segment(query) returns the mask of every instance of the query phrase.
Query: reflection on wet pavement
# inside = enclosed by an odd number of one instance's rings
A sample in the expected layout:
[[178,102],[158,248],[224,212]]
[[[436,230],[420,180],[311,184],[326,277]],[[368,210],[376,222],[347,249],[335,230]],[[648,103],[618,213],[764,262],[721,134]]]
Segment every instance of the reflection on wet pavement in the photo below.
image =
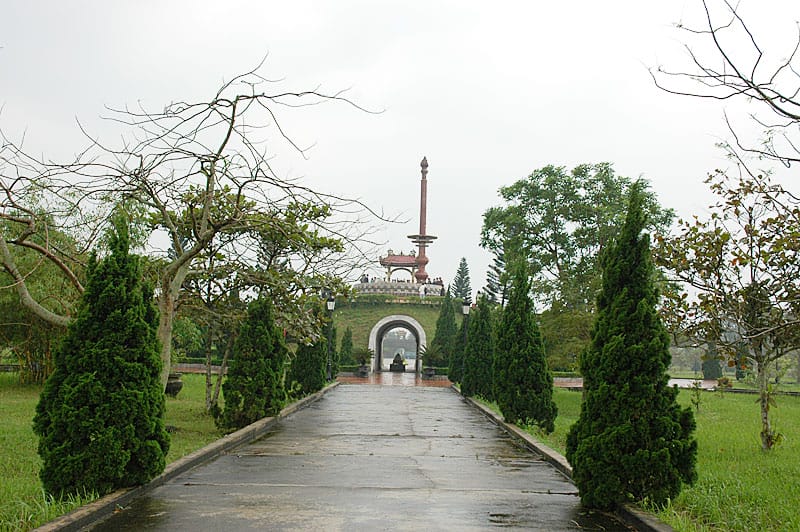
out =
[[[456,392],[446,388],[403,384],[394,386],[339,386],[320,400],[280,421],[270,434],[176,478],[139,499],[95,528],[99,530],[272,530],[481,530],[495,527],[532,530],[628,530],[609,516],[583,511],[574,485],[555,469],[469,406]],[[408,382],[400,375],[396,382]]]
[[344,384],[367,384],[374,385],[407,386],[442,387],[449,387],[453,384],[448,380],[446,376],[438,375],[431,379],[425,379],[419,374],[411,372],[398,373],[385,371],[383,372],[374,372],[366,377],[358,377],[350,375],[339,375],[336,380]]

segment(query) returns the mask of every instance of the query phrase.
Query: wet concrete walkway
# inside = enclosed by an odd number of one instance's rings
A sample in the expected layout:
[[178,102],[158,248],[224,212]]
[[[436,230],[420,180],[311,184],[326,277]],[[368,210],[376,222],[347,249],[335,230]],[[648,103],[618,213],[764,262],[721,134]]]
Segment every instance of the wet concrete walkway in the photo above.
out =
[[154,490],[98,526],[94,530],[160,530],[181,531],[240,530],[478,530],[495,527],[546,530],[624,530],[619,523],[602,514],[583,513],[575,487],[554,468],[523,447],[462,400],[458,394],[447,388],[361,385],[341,385],[314,404],[285,418],[266,437],[195,469]]

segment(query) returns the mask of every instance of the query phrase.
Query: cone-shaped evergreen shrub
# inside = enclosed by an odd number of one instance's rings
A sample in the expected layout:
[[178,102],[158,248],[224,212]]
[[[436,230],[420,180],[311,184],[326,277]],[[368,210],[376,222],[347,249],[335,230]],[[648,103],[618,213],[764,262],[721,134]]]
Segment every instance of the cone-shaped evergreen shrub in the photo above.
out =
[[349,325],[345,330],[342,339],[339,351],[339,360],[341,365],[351,365],[356,362],[353,355],[353,349],[352,330]]
[[466,396],[478,395],[488,400],[494,400],[494,376],[495,340],[492,321],[491,305],[482,295],[475,310],[470,317],[468,338],[465,350],[461,391]]
[[284,384],[284,369],[288,354],[281,329],[275,325],[271,302],[265,298],[260,297],[249,304],[246,319],[242,324],[234,345],[233,352],[226,379],[222,386],[225,403],[224,409],[217,420],[219,426],[226,429],[237,429],[248,425],[264,417],[279,413],[286,399]]
[[292,362],[288,380],[291,384],[294,390],[299,386],[299,392],[304,395],[315,392],[323,388],[326,382],[327,362],[327,326],[322,329],[319,339],[311,345],[299,345]]
[[[328,323],[326,327],[330,328],[331,356],[331,379],[335,380],[340,370],[340,366],[341,362],[340,353],[336,348],[338,331],[331,321]],[[326,368],[326,378],[327,376],[327,366]]]
[[465,342],[468,332],[469,316],[463,317],[459,331],[456,336],[454,344],[454,349],[450,358],[448,370],[448,377],[451,382],[461,382],[463,378],[464,356]]
[[520,261],[513,265],[511,270],[512,282],[507,305],[503,310],[497,337],[495,364],[495,393],[496,401],[506,420],[512,423],[533,423],[549,433],[554,430],[554,421],[557,415],[557,407],[552,398],[553,379],[547,365],[542,338],[533,311],[533,303],[530,297],[530,283],[525,264]]
[[580,361],[585,389],[580,418],[568,433],[566,455],[573,468],[573,477],[585,506],[611,510],[619,503],[648,500],[660,506],[677,496],[683,483],[691,483],[695,480],[696,442],[690,437],[695,425],[690,408],[680,408],[676,402],[677,389],[669,387],[666,371],[670,362],[669,337],[656,311],[657,298],[648,235],[641,235],[644,225],[641,184],[637,183],[631,189],[626,220],[618,238],[607,247],[601,259],[603,282],[597,305],[598,313],[592,334],[591,345]]
[[158,313],[152,302],[152,289],[142,284],[140,260],[129,254],[129,237],[127,224],[118,219],[110,236],[111,255],[99,262],[94,255],[90,258],[85,289],[74,320],[70,325],[63,341],[54,354],[55,370],[46,383],[37,406],[33,427],[39,438],[39,453],[42,459],[41,478],[45,491],[56,496],[94,491],[102,495],[116,489],[145,483],[163,471],[169,443],[163,420],[165,401],[160,378],[161,365],[157,337]]
[[428,352],[436,353],[436,364],[430,364],[428,360],[424,361],[426,366],[438,365],[440,363],[448,364],[452,357],[456,343],[456,336],[458,332],[455,317],[455,313],[452,299],[450,295],[449,291],[445,291],[445,295],[443,299],[441,309],[436,324],[436,331],[435,336],[430,344]]

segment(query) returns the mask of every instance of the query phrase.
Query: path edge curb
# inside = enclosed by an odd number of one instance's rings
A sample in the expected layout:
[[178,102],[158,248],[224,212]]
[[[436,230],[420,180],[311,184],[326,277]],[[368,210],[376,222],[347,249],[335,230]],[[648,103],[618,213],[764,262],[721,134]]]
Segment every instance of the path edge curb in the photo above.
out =
[[[470,397],[463,396],[456,387],[452,385],[451,389],[462,397],[464,401],[472,406],[510,435],[522,441],[526,447],[540,455],[572,482],[572,468],[565,457],[550,447],[537,440],[529,434],[513,424],[506,423],[502,417]],[[629,504],[619,506],[615,514],[624,522],[642,532],[675,532],[672,527],[656,518],[655,516]]]
[[225,436],[167,465],[163,472],[146,484],[137,487],[121,489],[113,492],[44,524],[34,530],[34,532],[50,532],[54,531],[77,532],[97,523],[123,508],[136,498],[140,497],[180,475],[219,456],[225,452],[258,439],[268,432],[278,421],[310,405],[338,386],[339,382],[333,382],[321,390],[303,398],[287,406],[276,416],[264,418]]

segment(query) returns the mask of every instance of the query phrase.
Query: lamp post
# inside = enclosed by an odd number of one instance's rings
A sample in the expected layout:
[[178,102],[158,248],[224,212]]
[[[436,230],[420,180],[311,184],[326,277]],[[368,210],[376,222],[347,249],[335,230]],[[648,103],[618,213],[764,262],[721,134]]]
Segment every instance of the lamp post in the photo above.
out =
[[333,329],[332,316],[335,306],[335,297],[331,293],[326,300],[326,306],[328,311],[329,319],[327,339],[327,382],[332,380],[332,331]]

